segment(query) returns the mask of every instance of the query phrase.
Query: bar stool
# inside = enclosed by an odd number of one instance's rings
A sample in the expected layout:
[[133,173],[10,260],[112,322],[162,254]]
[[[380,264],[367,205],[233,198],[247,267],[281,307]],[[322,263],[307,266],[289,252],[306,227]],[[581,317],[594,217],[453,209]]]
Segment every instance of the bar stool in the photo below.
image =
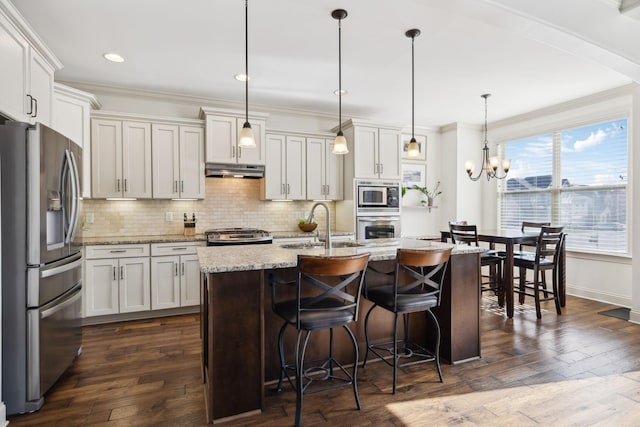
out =
[[[487,249],[480,254],[480,259],[481,267],[489,267],[489,273],[482,275],[481,288],[481,292],[492,291],[497,295],[500,307],[504,305],[504,291],[502,271],[504,258],[493,249]],[[477,230],[476,225],[462,224],[449,222],[450,235],[454,244],[463,244],[479,246]]]
[[[393,368],[393,394],[396,393],[397,368],[420,363],[435,361],[440,381],[443,382],[439,356],[440,330],[438,320],[430,309],[439,306],[443,282],[451,251],[450,247],[449,249],[425,250],[398,249],[393,271],[385,272],[368,266],[364,292],[365,298],[374,303],[365,316],[365,335],[367,348],[363,364],[364,368],[370,351]],[[433,322],[436,333],[435,351],[431,351],[410,340],[409,321],[409,313],[425,311]],[[376,306],[394,313],[394,326],[393,341],[376,344],[371,343],[369,333],[369,321],[371,315]],[[404,336],[399,349],[398,336],[398,314],[402,314],[404,322]],[[399,358],[407,358],[406,362],[399,364]],[[392,364],[388,359],[389,354],[393,360]],[[372,286],[375,281],[378,286]]]
[[[526,295],[534,297],[537,319],[541,319],[541,312],[540,301],[553,300],[555,303],[557,314],[561,314],[561,309],[558,286],[559,280],[559,266],[560,256],[564,247],[565,237],[562,226],[542,226],[538,237],[536,241],[536,250],[533,256],[529,255],[521,255],[514,258],[514,266],[520,268],[519,286],[514,288],[514,292],[523,297]],[[550,269],[552,273],[552,290],[547,289],[546,274]],[[533,270],[533,280],[526,280],[526,270]],[[540,297],[541,292],[545,298]]]
[[[281,369],[278,385],[278,391],[282,391],[282,383],[285,376],[296,392],[296,405],[295,426],[301,425],[301,419],[304,393],[313,393],[344,386],[352,385],[358,411],[361,408],[357,389],[357,364],[359,355],[356,339],[347,325],[357,319],[360,296],[369,257],[369,253],[359,255],[347,256],[319,256],[297,255],[297,279],[293,281],[285,281],[272,272],[269,277],[272,293],[272,310],[285,321],[278,336]],[[353,344],[355,355],[351,374],[333,357],[333,328],[341,327],[346,330]],[[328,356],[320,360],[305,361],[305,354],[312,331],[329,328],[329,341]],[[293,362],[286,362],[284,354],[284,334],[287,326],[294,326],[297,331]],[[281,288],[295,289],[295,299],[281,297],[277,290]],[[325,382],[329,385],[311,388],[313,382]],[[352,283],[356,288],[348,293],[348,288]],[[290,370],[295,374],[295,382],[290,375]]]

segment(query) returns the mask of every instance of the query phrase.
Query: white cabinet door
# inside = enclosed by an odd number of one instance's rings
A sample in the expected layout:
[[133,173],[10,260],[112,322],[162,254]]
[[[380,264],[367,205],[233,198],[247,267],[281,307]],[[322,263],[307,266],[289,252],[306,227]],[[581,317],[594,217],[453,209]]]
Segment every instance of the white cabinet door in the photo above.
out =
[[355,177],[362,178],[378,178],[379,163],[378,156],[378,129],[371,127],[356,127],[354,130],[354,161]]
[[[29,74],[29,82],[28,97],[33,98],[33,104],[27,112],[31,111],[31,120],[33,123],[38,122],[50,126],[51,122],[53,95],[54,70],[34,49],[30,49]],[[32,102],[30,98],[28,102]]]
[[343,180],[344,160],[345,156],[341,155],[332,154],[333,144],[333,140],[327,138],[326,142],[325,155],[325,177],[324,181],[325,187],[325,198],[329,200],[343,200]]
[[379,177],[385,179],[401,179],[401,156],[400,152],[401,148],[401,137],[399,132],[397,131],[386,129],[379,129],[379,151],[378,155],[379,163]]
[[158,309],[175,308],[180,306],[180,256],[164,256],[162,257],[152,257],[151,264],[152,272],[151,301],[151,308],[155,310]]
[[153,187],[153,198],[175,198],[179,197],[180,186],[179,165],[180,158],[179,149],[179,127],[175,125],[153,124],[152,129]]
[[[265,165],[266,163],[265,131],[266,127],[266,120],[252,119],[250,116],[250,122],[253,131],[256,147],[252,148],[244,148],[240,147],[236,150],[237,156],[237,163],[255,165]],[[233,142],[235,144],[237,143],[238,137],[244,123],[244,118],[238,118],[236,121],[236,129],[237,133]]]
[[223,163],[236,163],[236,157],[237,121],[235,117],[215,116],[207,115],[206,120],[206,143],[205,154],[206,162]]
[[115,198],[122,197],[122,122],[117,120],[93,119],[91,132],[92,156],[92,182],[93,188],[92,193],[94,198]]
[[85,317],[93,316],[115,314],[119,313],[119,265],[117,259],[99,259],[95,260],[85,260],[85,267],[84,305]]
[[286,198],[286,188],[285,175],[283,171],[285,164],[285,151],[286,139],[284,135],[267,134],[266,139],[266,159],[264,184],[264,199],[279,199],[281,200]]
[[200,305],[200,267],[197,255],[183,255],[180,257],[181,269],[181,281],[180,285],[181,295],[180,301],[182,306],[189,306]]
[[119,260],[119,313],[125,313],[149,310],[151,308],[150,303],[150,266],[148,257],[142,258],[123,258]]
[[204,130],[199,127],[180,126],[179,145],[179,162],[180,198],[187,198],[204,199],[205,194],[204,155]]
[[98,105],[94,96],[88,93],[58,83],[54,85],[54,95],[52,115],[52,127],[59,132],[68,137],[83,149],[82,166],[82,177],[81,181],[82,191],[82,196],[86,198],[91,198],[91,171],[90,114],[92,105]]
[[2,64],[0,68],[0,110],[15,120],[26,121],[30,118],[26,115],[25,104],[28,102],[25,96],[27,89],[27,65],[29,50],[29,46],[22,36],[18,33],[4,16],[0,13],[0,58],[2,58]]
[[306,137],[288,136],[286,138],[285,167],[284,171],[286,179],[286,198],[289,200],[306,200]]
[[122,158],[123,170],[122,183],[123,197],[140,198],[152,198],[152,192],[151,142],[151,123],[123,121],[122,126],[122,142],[123,146],[122,151],[123,160]]
[[326,170],[325,139],[319,138],[307,138],[306,143],[306,175],[307,199],[314,200],[320,200],[325,198]]
[[343,200],[343,168],[344,156],[332,154],[333,140],[321,138],[307,138],[307,143],[306,147],[307,151],[306,173],[307,181],[307,200],[314,200],[323,199],[326,200]]

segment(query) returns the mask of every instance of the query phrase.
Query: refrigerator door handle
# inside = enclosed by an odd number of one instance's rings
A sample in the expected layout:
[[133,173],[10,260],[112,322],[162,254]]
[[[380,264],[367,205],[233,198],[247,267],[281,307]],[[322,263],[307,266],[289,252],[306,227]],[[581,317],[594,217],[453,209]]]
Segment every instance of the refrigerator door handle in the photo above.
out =
[[69,167],[71,172],[72,182],[71,180],[72,192],[72,209],[67,243],[73,242],[77,228],[79,216],[79,207],[80,187],[79,174],[76,160],[73,152],[69,150],[67,152],[70,156],[70,162]]
[[79,299],[81,298],[82,294],[81,290],[76,290],[74,294],[63,301],[56,304],[49,308],[45,308],[41,309],[40,314],[40,318],[43,319],[47,318],[73,304]]
[[51,277],[64,272],[69,271],[82,266],[83,259],[79,255],[78,258],[72,262],[61,265],[53,268],[47,269],[41,269],[41,278]]

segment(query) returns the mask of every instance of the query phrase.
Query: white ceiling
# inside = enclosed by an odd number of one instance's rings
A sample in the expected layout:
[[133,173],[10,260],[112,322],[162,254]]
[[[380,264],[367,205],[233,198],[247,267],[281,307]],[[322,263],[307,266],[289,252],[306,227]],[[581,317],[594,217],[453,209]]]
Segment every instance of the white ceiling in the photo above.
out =
[[[640,80],[640,22],[618,11],[618,0],[315,0],[249,0],[249,38],[250,110],[270,106],[335,115],[337,122],[338,98],[332,93],[338,86],[338,25],[330,15],[333,9],[344,8],[350,15],[342,22],[343,86],[350,93],[343,97],[343,116],[365,118],[404,126],[411,123],[411,42],[403,33],[413,27],[423,32],[415,41],[416,125],[439,126],[454,122],[481,123],[484,117],[482,93],[493,93],[488,105],[490,122]],[[233,76],[244,71],[244,0],[11,0],[65,67],[56,73],[57,80],[199,96],[238,103],[238,107],[244,107],[244,83],[236,81]],[[104,52],[118,52],[127,59],[123,64],[109,63],[101,57]]]

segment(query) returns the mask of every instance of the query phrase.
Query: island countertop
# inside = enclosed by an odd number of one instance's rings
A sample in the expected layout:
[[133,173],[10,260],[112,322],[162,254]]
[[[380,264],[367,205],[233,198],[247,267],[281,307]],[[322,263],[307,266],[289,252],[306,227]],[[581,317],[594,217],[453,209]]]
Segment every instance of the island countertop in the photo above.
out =
[[334,248],[330,252],[323,248],[310,248],[298,249],[284,248],[277,244],[267,245],[244,245],[199,247],[197,250],[201,273],[217,273],[239,271],[248,271],[296,267],[298,254],[319,255],[352,255],[370,252],[370,261],[394,260],[398,248],[425,249],[453,248],[452,255],[482,252],[483,248],[430,241],[404,238],[395,240],[380,239],[374,243],[366,243],[362,246],[342,248]]

